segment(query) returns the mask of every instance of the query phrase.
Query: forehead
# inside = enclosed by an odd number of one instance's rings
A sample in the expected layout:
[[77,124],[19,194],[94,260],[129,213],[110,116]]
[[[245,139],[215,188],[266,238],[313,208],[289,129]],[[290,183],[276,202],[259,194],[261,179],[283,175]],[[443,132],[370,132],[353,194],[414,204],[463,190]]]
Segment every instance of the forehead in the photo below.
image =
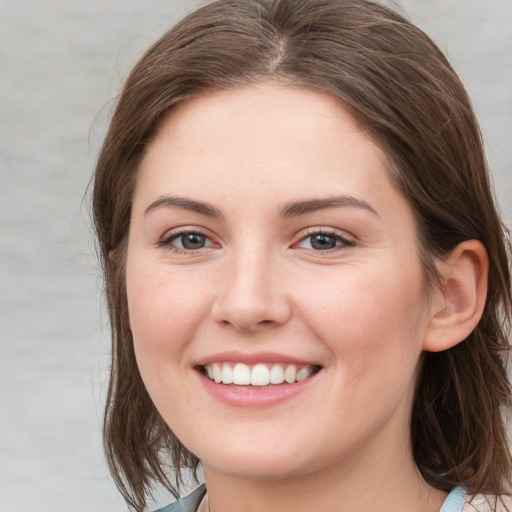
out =
[[[174,181],[175,186],[198,179],[197,185],[229,179],[231,183],[264,183],[279,188],[292,184],[300,192],[326,192],[325,188],[334,182],[348,186],[353,177],[366,186],[376,182],[376,173],[387,174],[384,155],[370,137],[336,99],[326,94],[303,88],[265,83],[228,90],[213,91],[179,104],[162,122],[143,159],[140,178],[151,176],[156,185],[159,178]],[[343,172],[353,168],[353,173]]]
[[[329,121],[330,127],[346,133],[352,132],[370,138],[366,131],[347,110],[340,100],[329,94],[305,87],[274,82],[260,82],[232,88],[207,90],[176,105],[164,119],[157,131],[154,139],[171,135],[192,138],[193,134],[202,138],[215,137],[219,135],[218,131],[210,132],[211,122],[220,125],[225,129],[231,126],[240,138],[247,134],[247,130],[252,129],[252,135],[259,135],[259,139],[251,139],[252,143],[269,141],[269,135],[276,135],[280,131],[282,136],[290,135],[296,138],[303,136],[311,138],[311,132],[324,128],[325,122]],[[300,129],[306,127],[310,131]],[[233,140],[240,139],[235,136]]]

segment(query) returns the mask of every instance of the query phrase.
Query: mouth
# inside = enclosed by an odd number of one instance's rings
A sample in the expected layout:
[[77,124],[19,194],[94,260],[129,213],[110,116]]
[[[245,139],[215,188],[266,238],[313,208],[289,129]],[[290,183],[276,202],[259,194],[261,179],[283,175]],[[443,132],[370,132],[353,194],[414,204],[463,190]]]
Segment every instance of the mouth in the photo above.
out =
[[239,362],[216,362],[197,367],[198,369],[207,379],[218,384],[240,386],[263,387],[276,386],[296,383],[307,379],[319,372],[322,368],[317,365],[301,365],[282,363],[259,363],[252,365]]

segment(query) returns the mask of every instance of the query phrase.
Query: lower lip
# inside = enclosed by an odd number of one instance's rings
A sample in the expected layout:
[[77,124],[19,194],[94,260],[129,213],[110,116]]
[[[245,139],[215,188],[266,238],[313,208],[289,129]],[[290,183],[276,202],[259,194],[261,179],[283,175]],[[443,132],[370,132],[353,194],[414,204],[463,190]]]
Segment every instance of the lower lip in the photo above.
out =
[[201,373],[197,371],[199,377],[202,384],[206,389],[208,393],[221,402],[228,405],[238,407],[266,407],[278,404],[287,400],[291,399],[307,389],[315,381],[318,376],[319,372],[306,379],[292,384],[285,384],[266,387],[244,386],[240,386],[220,384],[210,380]]

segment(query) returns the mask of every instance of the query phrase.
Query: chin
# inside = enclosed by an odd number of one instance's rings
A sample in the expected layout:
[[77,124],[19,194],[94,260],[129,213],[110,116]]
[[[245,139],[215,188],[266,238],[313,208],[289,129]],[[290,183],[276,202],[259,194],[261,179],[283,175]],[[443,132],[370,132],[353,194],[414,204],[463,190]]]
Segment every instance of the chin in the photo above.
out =
[[318,470],[318,453],[309,453],[302,448],[309,443],[297,442],[290,444],[269,441],[249,444],[237,442],[223,444],[223,450],[214,450],[208,449],[198,455],[202,462],[206,475],[211,469],[211,472],[220,473],[238,479],[258,481],[276,481],[302,477]]
[[203,461],[203,465],[207,474],[209,468],[214,471],[222,473],[233,478],[256,481],[274,481],[283,480],[305,476],[311,471],[307,469],[307,465],[297,464],[293,457],[288,456],[282,460],[273,456],[261,456],[256,459],[249,460],[247,457],[242,458],[229,455],[224,456],[220,455],[212,464],[208,464],[208,461]]

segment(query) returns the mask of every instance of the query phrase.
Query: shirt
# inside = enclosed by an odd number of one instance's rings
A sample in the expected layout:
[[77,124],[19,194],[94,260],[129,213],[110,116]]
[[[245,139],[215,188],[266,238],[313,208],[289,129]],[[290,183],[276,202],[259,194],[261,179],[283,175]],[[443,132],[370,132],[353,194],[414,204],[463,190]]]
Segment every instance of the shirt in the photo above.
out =
[[[460,487],[455,487],[449,494],[439,512],[493,512],[489,499],[484,496],[479,495],[468,498],[466,490]],[[203,484],[188,496],[154,512],[200,512],[198,507],[207,511],[205,496],[206,496],[206,488]],[[503,510],[504,512],[509,509],[506,507],[502,509],[498,508],[497,511]]]

